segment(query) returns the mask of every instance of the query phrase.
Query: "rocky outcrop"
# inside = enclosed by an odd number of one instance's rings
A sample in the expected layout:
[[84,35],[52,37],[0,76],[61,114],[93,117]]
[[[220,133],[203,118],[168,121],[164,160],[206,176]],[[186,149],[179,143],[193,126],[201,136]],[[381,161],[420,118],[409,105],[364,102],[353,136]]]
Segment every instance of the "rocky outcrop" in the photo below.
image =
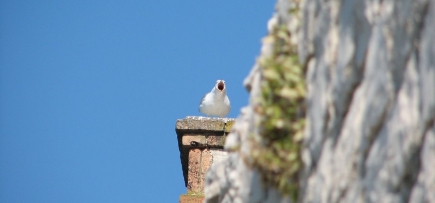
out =
[[[364,0],[324,1],[318,0],[288,1],[278,0],[276,12],[268,24],[269,36],[265,37],[259,59],[244,82],[251,96],[250,105],[243,108],[224,147],[230,152],[227,160],[211,168],[207,175],[205,191],[206,202],[435,202],[435,97],[435,0],[409,1],[405,0],[387,1]],[[274,56],[277,46],[297,46],[297,55],[305,71],[306,90],[305,125],[300,153],[302,164],[297,178],[287,178],[288,182],[297,181],[297,198],[282,192],[280,185],[265,181],[264,170],[256,166],[254,158],[259,144],[265,147],[263,119],[265,115],[258,109],[264,104],[258,101],[262,96],[262,83],[269,78],[264,75],[265,66],[261,63],[261,58]],[[272,37],[275,28],[283,25],[287,28],[289,40],[282,44]]]

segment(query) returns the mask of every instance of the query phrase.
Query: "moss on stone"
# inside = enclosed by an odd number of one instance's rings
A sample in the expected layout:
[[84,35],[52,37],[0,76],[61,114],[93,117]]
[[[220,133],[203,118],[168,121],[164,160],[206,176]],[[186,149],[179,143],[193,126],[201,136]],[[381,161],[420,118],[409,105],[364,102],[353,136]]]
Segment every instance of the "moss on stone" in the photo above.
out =
[[185,196],[195,196],[204,197],[204,193],[195,192],[189,191],[188,190],[187,194],[182,194]]
[[233,125],[235,121],[233,118],[220,118],[202,117],[190,116],[183,119],[181,119],[177,120],[176,125],[176,130],[186,130],[211,131],[221,131],[230,132]]
[[305,125],[304,114],[305,109],[304,104],[306,93],[306,87],[303,67],[299,64],[295,46],[291,46],[290,35],[286,26],[276,26],[267,38],[273,43],[273,52],[269,57],[262,56],[258,62],[262,69],[263,79],[261,83],[261,95],[259,99],[259,105],[256,112],[262,116],[259,125],[261,140],[256,140],[252,139],[253,145],[253,163],[260,171],[265,182],[275,187],[284,195],[288,195],[294,199],[297,199],[298,189],[298,173],[302,165],[300,150],[303,131]]
[[234,118],[233,120],[230,120],[226,122],[225,128],[225,132],[230,132],[235,122]]

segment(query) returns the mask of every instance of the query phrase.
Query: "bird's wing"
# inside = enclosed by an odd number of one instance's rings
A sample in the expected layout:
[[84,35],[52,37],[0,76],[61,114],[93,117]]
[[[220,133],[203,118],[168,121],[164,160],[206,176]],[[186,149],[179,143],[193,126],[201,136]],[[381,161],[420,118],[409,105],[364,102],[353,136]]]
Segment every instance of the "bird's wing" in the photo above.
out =
[[202,98],[200,104],[201,105],[205,99],[205,98],[207,95],[206,93]]
[[231,108],[230,100],[229,100],[228,96],[226,96],[225,100],[226,104],[227,102],[230,108]]

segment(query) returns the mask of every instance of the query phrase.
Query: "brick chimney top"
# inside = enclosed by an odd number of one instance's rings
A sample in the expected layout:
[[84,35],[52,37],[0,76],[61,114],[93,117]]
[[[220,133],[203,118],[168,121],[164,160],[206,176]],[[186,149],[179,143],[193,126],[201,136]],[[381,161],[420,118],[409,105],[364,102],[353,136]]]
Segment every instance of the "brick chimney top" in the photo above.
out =
[[202,202],[203,198],[205,173],[212,164],[226,158],[226,153],[223,148],[226,136],[230,131],[234,123],[235,119],[231,118],[216,118],[192,116],[189,116],[183,119],[178,119],[176,123],[176,129],[181,162],[185,184],[188,190],[187,195],[180,195],[180,202]]

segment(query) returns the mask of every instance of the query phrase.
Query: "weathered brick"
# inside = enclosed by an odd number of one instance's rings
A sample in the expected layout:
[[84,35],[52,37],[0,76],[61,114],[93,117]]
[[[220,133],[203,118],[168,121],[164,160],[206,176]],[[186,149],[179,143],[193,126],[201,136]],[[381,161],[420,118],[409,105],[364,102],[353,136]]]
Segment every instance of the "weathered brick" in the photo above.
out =
[[185,146],[191,146],[191,142],[197,142],[201,144],[204,144],[205,146],[206,140],[205,136],[201,135],[183,135],[182,140],[182,145]]
[[206,140],[208,145],[211,147],[222,147],[224,144],[225,137],[220,135],[218,136],[206,136]]
[[211,153],[209,149],[204,149],[202,152],[201,168],[202,182],[202,192],[204,188],[204,186],[205,174],[211,165],[212,164],[212,160]]
[[203,192],[202,180],[201,169],[201,153],[202,153],[200,149],[192,149],[189,151],[188,168],[188,182],[187,187],[188,191],[195,192]]
[[[188,148],[195,147],[201,148],[206,147],[216,147],[220,148],[223,147],[225,138],[224,137],[224,136],[219,135],[215,135],[205,134],[207,135],[199,134],[186,134],[182,136],[182,143],[183,147],[190,147]],[[192,142],[194,142],[198,145],[192,145]]]

